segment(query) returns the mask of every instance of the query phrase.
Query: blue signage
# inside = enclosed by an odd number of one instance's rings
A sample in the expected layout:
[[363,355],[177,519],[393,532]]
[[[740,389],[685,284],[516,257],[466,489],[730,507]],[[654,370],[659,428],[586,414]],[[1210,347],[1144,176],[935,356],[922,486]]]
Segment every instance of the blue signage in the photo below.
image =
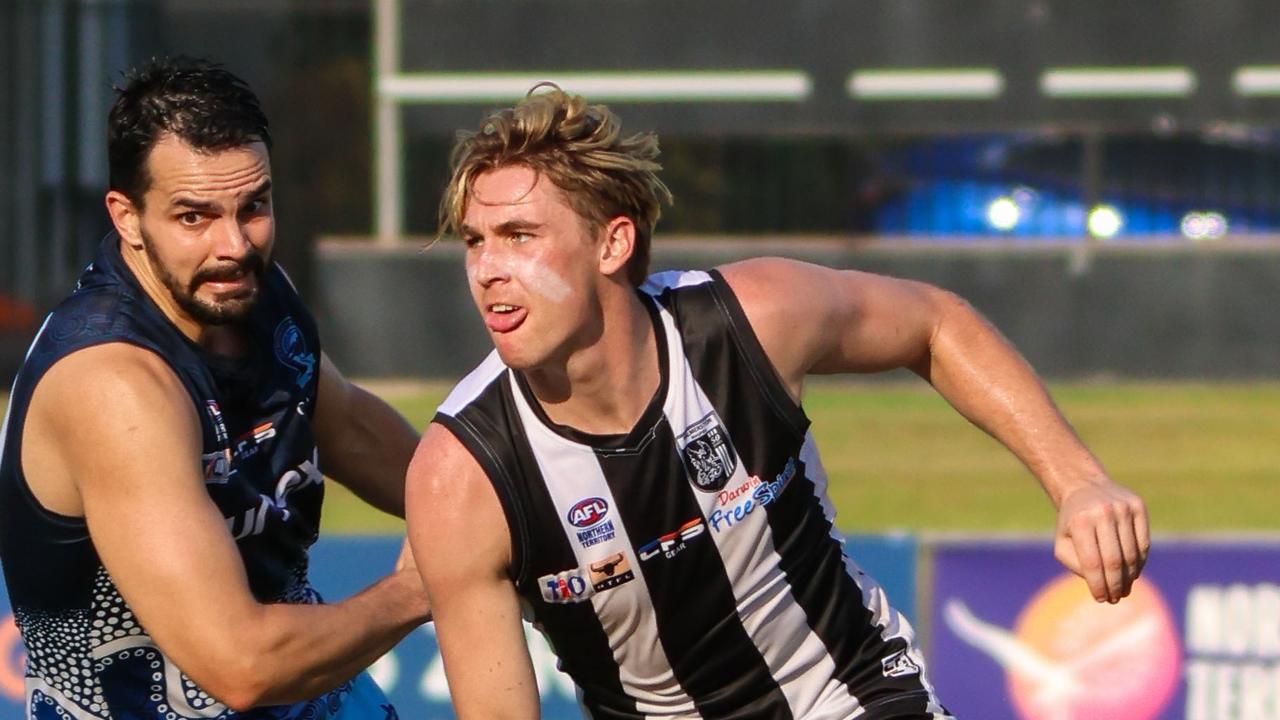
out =
[[[369,671],[406,720],[450,720],[454,719],[443,663],[431,623],[412,632],[399,645],[372,666]],[[324,597],[333,600],[349,597],[376,581],[393,567],[400,550],[401,538],[382,536],[329,536],[317,543],[312,552],[311,581]],[[916,541],[907,535],[891,536],[856,536],[848,539],[849,552],[862,568],[881,583],[893,604],[910,617],[914,617]],[[539,634],[525,626],[542,702],[542,716],[548,720],[567,720],[581,718],[574,685],[568,676],[557,670],[555,656]],[[0,590],[0,718],[23,718],[25,650],[14,623],[6,594]]]

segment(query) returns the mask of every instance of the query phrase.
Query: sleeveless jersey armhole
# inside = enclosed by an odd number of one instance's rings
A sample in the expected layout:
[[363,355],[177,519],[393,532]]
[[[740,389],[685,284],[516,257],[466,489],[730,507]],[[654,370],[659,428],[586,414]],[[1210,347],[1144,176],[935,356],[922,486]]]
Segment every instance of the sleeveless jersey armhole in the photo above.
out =
[[507,522],[512,550],[512,556],[509,574],[516,587],[521,587],[527,576],[526,555],[529,535],[519,501],[515,483],[496,453],[483,438],[482,433],[464,418],[438,412],[433,419],[451,431],[480,465],[494,488]]
[[[22,452],[31,400],[40,384],[54,366],[74,353],[110,343],[128,344],[156,355],[177,375],[177,371],[159,349],[136,338],[102,337],[90,340],[59,355],[38,372],[27,387],[21,388],[21,399],[16,392],[10,395],[10,406],[18,405],[20,409],[19,415],[9,418],[13,423],[11,440],[14,444],[12,461],[15,474],[14,487],[37,517],[55,527],[71,532],[82,532],[87,538],[87,525],[85,517],[66,515],[50,509],[36,496],[22,462]],[[40,339],[38,335],[33,342],[33,348]],[[19,389],[15,381],[14,390]],[[197,414],[200,409],[197,404],[196,408]]]
[[801,405],[793,400],[775,367],[768,357],[747,318],[735,294],[718,270],[713,269],[708,273],[712,278],[711,295],[724,316],[734,344],[745,359],[754,379],[777,414],[788,424],[798,437],[804,437],[808,429],[810,422]]

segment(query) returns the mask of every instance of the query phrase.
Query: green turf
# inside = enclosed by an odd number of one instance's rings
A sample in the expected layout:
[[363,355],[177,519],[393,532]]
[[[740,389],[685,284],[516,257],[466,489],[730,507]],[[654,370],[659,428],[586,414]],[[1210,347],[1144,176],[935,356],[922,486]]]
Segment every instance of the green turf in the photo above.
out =
[[[1053,521],[1050,505],[1033,478],[999,445],[962,419],[924,384],[820,382],[811,385],[804,400],[831,479],[830,491],[839,512],[839,526],[848,531],[912,530],[1049,532]],[[1280,383],[1198,384],[1090,383],[1054,385],[1053,393],[1066,414],[1117,480],[1135,488],[1147,499],[1155,533],[1276,529],[1275,509],[1280,505]],[[336,483],[329,483],[323,523],[326,532],[399,532],[402,522],[367,509]],[[422,428],[448,388],[434,384],[373,387]]]
[[[832,481],[830,489],[844,529],[1050,531],[1054,520],[1051,506],[1032,476],[1002,447],[958,416],[928,388],[829,385],[814,389],[805,402]],[[1275,511],[1280,494],[1280,385],[1162,384],[1057,385],[1052,390],[1064,413],[1116,480],[1140,492],[1148,502],[1154,532],[1170,532],[1276,528]]]
[[[961,418],[924,384],[822,382],[811,385],[804,400],[829,474],[840,526],[847,531],[913,530],[1050,532],[1054,518],[1050,504],[1030,474],[999,445]],[[1149,504],[1154,532],[1276,529],[1275,511],[1280,497],[1280,383],[1199,384],[1089,383],[1055,385],[1052,391],[1065,413],[1117,480],[1141,492]],[[324,521],[329,531],[364,532],[399,529],[398,522],[362,509],[350,495],[331,483]],[[424,390],[382,393],[421,428],[446,389],[433,385]]]

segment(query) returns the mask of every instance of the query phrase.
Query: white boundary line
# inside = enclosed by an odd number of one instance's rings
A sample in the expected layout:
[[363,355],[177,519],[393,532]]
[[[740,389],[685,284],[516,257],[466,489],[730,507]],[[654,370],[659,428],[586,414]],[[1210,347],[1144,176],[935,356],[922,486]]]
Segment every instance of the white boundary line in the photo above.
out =
[[1237,95],[1249,97],[1264,96],[1280,96],[1280,66],[1244,66],[1237,69],[1233,75],[1232,82],[1233,89]]
[[1057,68],[1044,71],[1040,78],[1041,91],[1046,96],[1056,98],[1101,98],[1188,97],[1194,92],[1197,84],[1196,75],[1186,67],[1118,68],[1092,68]]
[[759,71],[655,71],[582,73],[542,72],[502,73],[480,72],[408,73],[385,76],[378,81],[378,91],[381,98],[414,103],[479,103],[523,98],[533,86],[542,81],[554,82],[563,89],[599,101],[666,102],[768,101],[783,102],[799,102],[809,98],[813,91],[813,81],[806,72],[791,70],[763,70]]
[[846,84],[847,95],[862,100],[912,100],[993,99],[1002,95],[1005,85],[1003,75],[994,69],[978,68],[971,69],[921,68],[917,69],[888,69],[855,71],[849,75]]

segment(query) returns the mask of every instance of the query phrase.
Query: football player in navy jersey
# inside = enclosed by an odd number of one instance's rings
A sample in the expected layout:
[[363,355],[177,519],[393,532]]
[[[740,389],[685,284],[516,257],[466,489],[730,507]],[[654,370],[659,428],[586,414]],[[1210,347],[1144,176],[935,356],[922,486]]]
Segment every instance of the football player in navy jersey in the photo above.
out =
[[805,376],[909,368],[925,379],[963,415],[1009,448],[1037,477],[1057,510],[1056,556],[1085,581],[1097,601],[1117,602],[1127,594],[1146,561],[1149,546],[1146,510],[1138,496],[1114,482],[1065,421],[1028,364],[975,310],[950,292],[926,284],[774,258],[751,259],[704,272],[647,273],[650,237],[668,192],[659,179],[655,137],[623,134],[616,114],[553,88],[489,115],[477,131],[461,135],[453,154],[453,174],[441,206],[441,227],[462,235],[469,288],[497,351],[454,389],[425,433],[407,478],[408,530],[429,597],[456,710],[461,718],[536,717],[539,698],[520,623],[522,614],[547,635],[591,718],[945,718],[908,625],[840,546],[821,467],[800,403]]
[[418,433],[386,403],[348,381],[321,351],[313,319],[273,256],[275,233],[268,123],[248,85],[216,64],[184,59],[160,59],[129,75],[109,116],[110,185],[105,204],[115,228],[71,294],[47,318],[16,381],[5,424],[0,469],[0,556],[18,623],[29,650],[27,717],[128,718],[392,719],[396,713],[363,670],[430,616],[418,575],[406,553],[384,578],[352,598],[324,605],[307,580],[307,550],[317,537],[326,474],[381,510],[403,517],[403,479]]

